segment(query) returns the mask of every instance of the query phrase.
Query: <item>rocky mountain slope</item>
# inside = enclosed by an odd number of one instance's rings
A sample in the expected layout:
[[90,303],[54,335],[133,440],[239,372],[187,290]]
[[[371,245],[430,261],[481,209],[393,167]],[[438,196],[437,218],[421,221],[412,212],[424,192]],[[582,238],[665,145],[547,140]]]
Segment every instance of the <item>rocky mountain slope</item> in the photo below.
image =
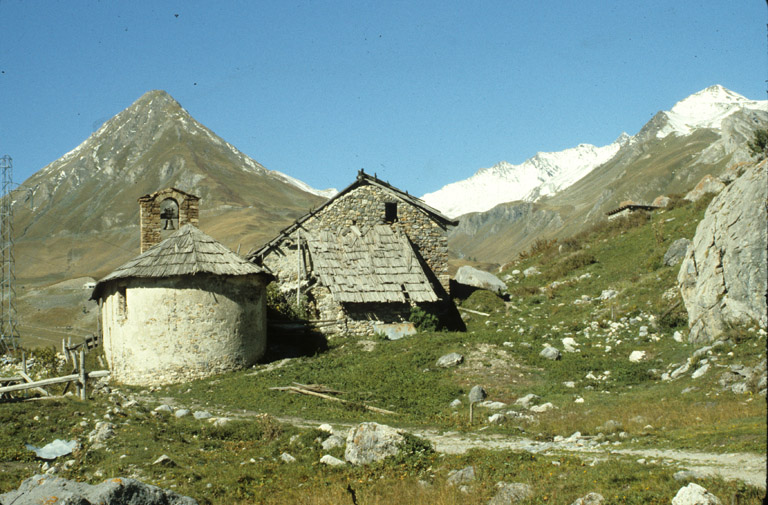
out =
[[150,91],[107,122],[79,146],[28,179],[14,194],[17,276],[23,280],[45,279],[58,280],[86,275],[98,277],[138,253],[138,197],[166,187],[174,187],[201,197],[201,228],[233,249],[257,247],[293,219],[324,200],[331,193],[318,191],[284,174],[267,169],[241,152],[194,119],[169,95],[162,91]]
[[[528,190],[529,199],[501,204],[488,211],[472,213],[462,216],[458,227],[451,231],[448,244],[457,256],[496,262],[508,261],[540,237],[563,237],[571,235],[604,217],[605,213],[627,200],[650,203],[659,195],[685,192],[692,188],[704,175],[721,173],[728,166],[751,159],[746,144],[756,129],[768,127],[768,101],[751,101],[720,86],[713,86],[682,100],[669,111],[658,112],[635,136],[621,139],[621,145],[611,158],[595,167],[580,179],[556,193],[548,196]],[[482,199],[467,189],[468,199]]]

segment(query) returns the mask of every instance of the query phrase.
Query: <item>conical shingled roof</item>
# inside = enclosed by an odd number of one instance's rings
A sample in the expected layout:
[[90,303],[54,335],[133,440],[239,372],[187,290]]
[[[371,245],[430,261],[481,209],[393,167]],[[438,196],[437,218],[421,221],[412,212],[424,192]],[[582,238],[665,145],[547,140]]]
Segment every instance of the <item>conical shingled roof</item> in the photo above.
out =
[[90,298],[97,300],[105,283],[118,279],[133,278],[158,278],[206,273],[225,276],[234,276],[260,274],[269,274],[269,271],[238,256],[223,245],[191,224],[185,224],[177,232],[121,266],[98,282]]

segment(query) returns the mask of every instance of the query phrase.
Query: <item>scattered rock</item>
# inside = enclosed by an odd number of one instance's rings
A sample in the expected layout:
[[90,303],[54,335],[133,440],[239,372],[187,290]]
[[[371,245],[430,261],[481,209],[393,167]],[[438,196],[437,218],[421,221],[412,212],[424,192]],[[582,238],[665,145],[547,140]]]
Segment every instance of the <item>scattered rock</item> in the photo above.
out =
[[537,275],[540,275],[541,272],[534,266],[531,266],[523,271],[523,275],[526,277]]
[[578,348],[579,344],[571,337],[566,337],[561,340],[565,352],[578,352]]
[[459,470],[453,470],[448,473],[447,484],[452,485],[463,484],[471,482],[475,480],[475,470],[473,466],[469,466]]
[[648,327],[646,326],[641,326],[639,329],[639,337],[646,337],[648,334]]
[[179,409],[177,409],[174,413],[175,417],[178,418],[184,417],[190,414],[190,410],[183,408]]
[[707,476],[699,472],[690,470],[682,470],[675,473],[672,477],[677,481],[684,481],[701,479]]
[[665,266],[673,266],[679,264],[685,256],[691,243],[690,239],[684,238],[680,238],[671,244],[664,256],[663,260]]
[[446,368],[459,365],[464,361],[464,356],[458,353],[453,352],[442,356],[436,361],[436,366]]
[[466,265],[459,268],[455,277],[455,281],[461,284],[491,291],[500,294],[506,292],[507,288],[506,284],[499,279],[493,274]]
[[629,357],[629,361],[635,363],[643,361],[647,359],[647,355],[646,351],[632,351]]
[[604,497],[600,494],[595,492],[591,492],[575,501],[570,505],[599,505],[603,503]]
[[107,503],[111,505],[197,505],[197,501],[191,498],[128,478],[115,478],[109,479],[100,484],[95,485],[67,480],[59,477],[36,475],[23,481],[18,490],[0,495],[0,503],[70,503],[74,504]]
[[506,417],[504,414],[500,413],[496,413],[488,417],[488,422],[492,424],[502,424],[506,421]]
[[661,196],[656,197],[651,204],[652,205],[656,207],[667,207],[671,200],[669,196],[663,195],[659,195]]
[[325,455],[320,458],[320,463],[330,466],[336,467],[339,466],[344,466],[346,463],[343,461],[330,455]]
[[529,408],[532,401],[540,398],[539,396],[531,393],[519,398],[515,402],[515,404],[527,409]]
[[454,409],[458,409],[462,404],[461,400],[457,399],[456,399],[452,401],[449,406]]
[[477,385],[470,390],[469,395],[468,394],[470,403],[474,403],[482,401],[488,396],[486,392],[481,386]]
[[600,300],[607,300],[615,298],[618,294],[618,292],[614,290],[610,289],[606,290],[602,290],[601,295],[599,297]]
[[355,465],[362,465],[382,460],[387,457],[397,454],[404,441],[404,437],[399,431],[389,426],[371,422],[366,422],[358,425],[350,430],[346,440],[345,460]]
[[94,428],[88,435],[88,441],[91,445],[91,449],[99,449],[104,447],[106,441],[114,437],[115,435],[115,425],[112,423],[104,421],[98,421]]
[[168,455],[164,454],[163,454],[155,460],[152,464],[153,465],[169,467],[173,467],[177,465],[176,464]]
[[539,354],[540,356],[550,360],[561,360],[561,354],[559,350],[551,346],[546,346]]
[[209,412],[205,411],[195,411],[193,414],[194,419],[201,420],[210,419],[212,416]]
[[333,434],[334,432],[332,425],[325,423],[318,426],[318,430],[323,431],[330,434]]
[[488,505],[510,505],[527,499],[533,496],[533,489],[529,484],[521,483],[509,483],[499,482],[497,485],[498,490],[492,499],[488,503]]
[[493,410],[497,410],[505,408],[507,404],[503,402],[493,401],[485,400],[487,401],[479,402],[478,406],[489,409]]
[[345,440],[341,437],[337,435],[332,435],[322,442],[322,448],[327,451],[332,449],[336,447],[341,447],[345,445]]
[[294,457],[290,454],[286,452],[283,452],[280,456],[281,461],[288,464],[296,462],[296,458]]
[[672,500],[672,505],[721,505],[722,503],[716,496],[709,492],[703,487],[695,483],[689,483],[688,485],[680,489]]
[[673,339],[677,342],[681,343],[684,341],[682,333],[679,331],[675,331],[673,335]]
[[169,413],[173,412],[173,411],[172,407],[166,404],[161,404],[154,409],[155,412],[165,412]]
[[554,408],[553,404],[549,402],[548,402],[541,405],[535,406],[530,407],[529,410],[536,413],[541,413],[545,412]]
[[705,363],[695,371],[693,373],[690,378],[697,379],[702,376],[708,371],[710,367],[710,363]]

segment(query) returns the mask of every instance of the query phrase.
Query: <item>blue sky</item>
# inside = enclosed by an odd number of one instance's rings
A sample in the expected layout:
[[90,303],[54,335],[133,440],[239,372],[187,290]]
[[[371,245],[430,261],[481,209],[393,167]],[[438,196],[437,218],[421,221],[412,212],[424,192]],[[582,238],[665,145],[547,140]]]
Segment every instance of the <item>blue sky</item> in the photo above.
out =
[[84,141],[100,125],[151,89],[165,89],[196,119],[269,169],[279,170],[319,188],[347,186],[361,167],[416,195],[431,192],[503,160],[518,164],[539,151],[557,151],[585,143],[607,145],[624,131],[634,135],[653,114],[710,85],[720,84],[751,99],[767,99],[766,3],[754,0],[654,1],[333,1],[170,1],[0,0],[0,152],[14,159],[14,181],[20,182]]

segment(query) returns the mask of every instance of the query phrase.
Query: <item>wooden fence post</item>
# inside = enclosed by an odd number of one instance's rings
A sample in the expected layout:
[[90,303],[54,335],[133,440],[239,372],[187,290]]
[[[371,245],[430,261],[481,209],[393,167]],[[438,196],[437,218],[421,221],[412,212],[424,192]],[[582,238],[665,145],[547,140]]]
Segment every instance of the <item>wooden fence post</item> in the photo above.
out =
[[85,370],[84,363],[85,352],[83,348],[80,349],[79,375],[80,385],[81,383],[80,396],[81,400],[86,400],[86,374]]

